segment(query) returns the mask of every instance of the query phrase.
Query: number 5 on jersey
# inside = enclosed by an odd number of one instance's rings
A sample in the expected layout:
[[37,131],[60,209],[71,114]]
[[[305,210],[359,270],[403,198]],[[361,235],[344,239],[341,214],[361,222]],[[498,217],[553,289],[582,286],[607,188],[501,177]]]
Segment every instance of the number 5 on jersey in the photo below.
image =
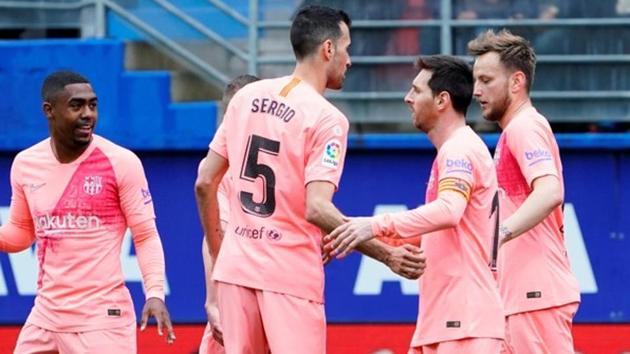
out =
[[261,202],[254,202],[253,193],[244,191],[239,191],[239,198],[243,211],[249,214],[261,217],[269,217],[274,213],[276,205],[275,198],[275,175],[273,169],[269,166],[264,164],[258,163],[258,156],[260,151],[274,156],[278,155],[280,148],[280,142],[272,140],[256,135],[251,135],[248,140],[245,154],[240,174],[240,178],[247,181],[254,182],[259,177],[263,179],[263,189],[262,193],[263,197]]

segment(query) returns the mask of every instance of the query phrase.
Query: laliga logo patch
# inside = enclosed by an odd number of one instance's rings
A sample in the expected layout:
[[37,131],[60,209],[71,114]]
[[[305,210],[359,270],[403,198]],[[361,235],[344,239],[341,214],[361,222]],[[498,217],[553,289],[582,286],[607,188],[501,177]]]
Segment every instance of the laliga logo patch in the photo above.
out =
[[86,194],[91,195],[95,195],[101,192],[102,188],[102,177],[100,176],[86,176],[84,180],[84,182],[83,189]]
[[341,145],[339,141],[333,139],[328,142],[325,147],[324,152],[322,159],[322,164],[327,167],[333,168],[337,168],[339,165],[342,153],[342,149]]

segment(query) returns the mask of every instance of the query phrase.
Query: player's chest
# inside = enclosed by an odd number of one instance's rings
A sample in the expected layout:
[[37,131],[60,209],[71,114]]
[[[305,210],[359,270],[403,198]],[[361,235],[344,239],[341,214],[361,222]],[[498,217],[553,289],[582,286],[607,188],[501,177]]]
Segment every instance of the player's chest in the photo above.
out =
[[530,193],[530,188],[526,180],[516,159],[506,143],[505,136],[502,136],[497,145],[494,156],[494,160],[496,169],[498,185],[508,196],[526,195]]
[[94,167],[90,168],[73,168],[54,166],[44,166],[24,175],[23,190],[31,212],[35,216],[46,214],[63,214],[72,213],[76,215],[87,214],[91,215],[102,214],[118,204],[118,190],[115,176],[111,169]]

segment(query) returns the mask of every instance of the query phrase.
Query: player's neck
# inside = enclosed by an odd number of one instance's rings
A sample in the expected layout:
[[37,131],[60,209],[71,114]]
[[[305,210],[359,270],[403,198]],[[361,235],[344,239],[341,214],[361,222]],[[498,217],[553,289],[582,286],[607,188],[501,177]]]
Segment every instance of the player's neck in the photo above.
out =
[[438,150],[450,137],[456,130],[465,126],[465,118],[458,115],[453,115],[447,118],[443,117],[439,118],[438,123],[432,130],[427,133],[428,138]]
[[502,130],[506,128],[507,126],[514,118],[518,113],[527,108],[532,106],[530,98],[526,96],[519,99],[514,100],[510,105],[503,116],[498,122],[498,123]]
[[77,147],[62,143],[58,141],[53,137],[51,137],[50,142],[52,151],[57,160],[61,163],[70,163],[74,161],[82,155],[89,146],[89,144],[84,146]]
[[309,61],[306,58],[303,62],[298,62],[296,66],[292,75],[293,76],[303,81],[311,86],[319,93],[323,95],[326,89],[326,76],[322,74],[322,69],[316,66],[316,64]]

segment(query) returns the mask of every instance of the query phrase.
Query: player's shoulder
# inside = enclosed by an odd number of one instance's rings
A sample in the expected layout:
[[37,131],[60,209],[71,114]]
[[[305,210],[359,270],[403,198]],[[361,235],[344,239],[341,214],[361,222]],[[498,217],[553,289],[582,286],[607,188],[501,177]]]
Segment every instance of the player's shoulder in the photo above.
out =
[[346,129],[349,127],[349,122],[345,114],[323,96],[318,94],[311,95],[312,99],[309,106],[309,111],[313,113],[311,116],[312,118],[312,123],[316,126],[340,125]]
[[50,155],[49,153],[51,148],[50,144],[50,138],[47,138],[21,151],[16,155],[14,159],[14,163],[23,161],[36,159],[46,155]]
[[505,132],[510,135],[515,134],[519,136],[524,136],[529,133],[535,133],[546,132],[551,133],[551,128],[547,119],[533,107],[526,108],[512,120],[505,129]]
[[468,163],[485,165],[492,164],[492,158],[487,146],[479,135],[475,132],[469,126],[465,126],[456,132],[451,138],[447,140],[439,150],[438,155],[441,159],[445,159],[455,161],[459,159],[467,161]]
[[470,126],[466,125],[460,128],[452,134],[450,138],[446,141],[440,149],[440,151],[454,153],[458,153],[464,155],[471,155],[479,153],[480,150],[487,150],[486,145],[478,134],[474,132]]
[[138,164],[140,161],[139,157],[132,151],[105,138],[101,136],[95,134],[93,137],[93,144],[95,144],[95,148],[100,149],[103,154],[107,157],[114,166],[123,165],[130,165]]

